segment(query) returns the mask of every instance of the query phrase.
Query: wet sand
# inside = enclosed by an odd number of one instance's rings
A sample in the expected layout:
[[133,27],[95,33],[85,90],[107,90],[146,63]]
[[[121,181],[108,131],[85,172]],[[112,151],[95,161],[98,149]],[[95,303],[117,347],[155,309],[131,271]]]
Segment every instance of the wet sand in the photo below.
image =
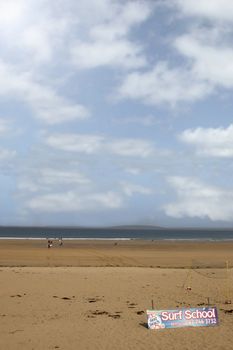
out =
[[47,240],[0,240],[0,266],[95,266],[130,267],[164,267],[181,268],[194,266],[207,267],[224,267],[228,260],[229,266],[233,266],[233,242],[213,242],[161,241],[156,241],[128,240],[130,241],[74,240],[64,241],[64,245],[60,247],[58,241],[53,241],[53,248],[47,249]]

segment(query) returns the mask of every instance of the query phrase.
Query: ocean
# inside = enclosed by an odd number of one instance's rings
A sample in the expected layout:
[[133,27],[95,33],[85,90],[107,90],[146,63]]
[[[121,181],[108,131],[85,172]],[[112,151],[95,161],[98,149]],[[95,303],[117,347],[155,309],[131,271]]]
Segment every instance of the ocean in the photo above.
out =
[[127,240],[134,239],[157,240],[186,240],[209,241],[229,241],[233,240],[233,229],[205,229],[175,228],[171,229],[165,228],[154,229],[142,228],[90,228],[51,227],[0,227],[0,238],[25,238],[29,239],[44,238],[57,238],[61,237],[64,239],[123,239]]

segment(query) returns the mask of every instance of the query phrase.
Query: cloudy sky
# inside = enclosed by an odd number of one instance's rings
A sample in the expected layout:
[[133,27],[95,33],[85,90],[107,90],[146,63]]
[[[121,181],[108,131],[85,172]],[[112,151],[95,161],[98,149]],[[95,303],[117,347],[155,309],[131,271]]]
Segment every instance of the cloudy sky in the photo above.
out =
[[74,0],[0,0],[0,224],[41,225],[98,225],[151,224],[169,226],[232,226],[233,222],[233,0],[168,0],[154,1]]

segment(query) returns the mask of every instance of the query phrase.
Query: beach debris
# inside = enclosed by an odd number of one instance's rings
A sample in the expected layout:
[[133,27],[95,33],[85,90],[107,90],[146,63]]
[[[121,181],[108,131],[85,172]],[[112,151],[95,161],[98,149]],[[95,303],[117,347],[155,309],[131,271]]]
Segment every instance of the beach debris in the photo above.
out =
[[148,324],[145,322],[140,322],[139,325],[147,329],[148,329]]
[[103,315],[116,319],[118,319],[122,316],[119,314],[123,312],[119,311],[118,311],[114,313],[110,313],[104,310],[98,310],[98,309],[94,311],[89,311],[89,314],[86,316],[89,318],[94,318],[96,316],[105,316]]
[[103,299],[99,297],[94,297],[92,298],[87,298],[86,300],[90,303],[94,303],[100,301],[104,300]]
[[107,316],[115,319],[121,318],[119,317],[122,317],[118,314],[110,314]]
[[95,316],[106,315],[110,314],[106,311],[102,310],[96,310],[94,311],[89,311],[89,314],[86,316],[89,318],[95,318]]
[[191,291],[193,289],[189,286],[187,286],[186,289],[187,291]]
[[22,295],[20,294],[16,294],[18,295],[13,295],[9,296],[13,298],[14,297],[22,297]]
[[62,297],[58,297],[57,295],[53,295],[53,298],[58,298],[64,300],[73,300],[71,299],[76,297],[74,296],[72,296],[72,298],[66,296]]
[[228,314],[233,313],[233,309],[225,310],[227,309],[219,309],[225,313],[230,313]]
[[136,307],[137,305],[138,304],[128,301],[125,302],[129,305],[127,305],[129,309],[132,309]]
[[22,329],[19,329],[11,331],[10,330],[9,334],[13,334],[17,332],[21,332],[25,330]]
[[138,314],[136,315],[140,315],[144,314],[144,311],[143,310],[135,312]]
[[[188,307],[191,306],[189,303],[177,301],[175,302],[180,306],[184,307]],[[204,305],[204,304],[203,303],[203,305]]]
[[93,315],[106,315],[110,314],[106,311],[105,311],[96,310],[91,312],[92,314]]

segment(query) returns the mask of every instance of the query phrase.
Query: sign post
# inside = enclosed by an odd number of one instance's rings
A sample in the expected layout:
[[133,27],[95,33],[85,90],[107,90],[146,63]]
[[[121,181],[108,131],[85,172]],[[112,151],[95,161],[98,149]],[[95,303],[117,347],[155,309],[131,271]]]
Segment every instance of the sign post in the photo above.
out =
[[147,314],[148,326],[149,329],[160,329],[171,328],[190,327],[217,326],[219,323],[218,318],[217,307],[209,307],[195,308],[189,308],[173,310],[147,310]]

